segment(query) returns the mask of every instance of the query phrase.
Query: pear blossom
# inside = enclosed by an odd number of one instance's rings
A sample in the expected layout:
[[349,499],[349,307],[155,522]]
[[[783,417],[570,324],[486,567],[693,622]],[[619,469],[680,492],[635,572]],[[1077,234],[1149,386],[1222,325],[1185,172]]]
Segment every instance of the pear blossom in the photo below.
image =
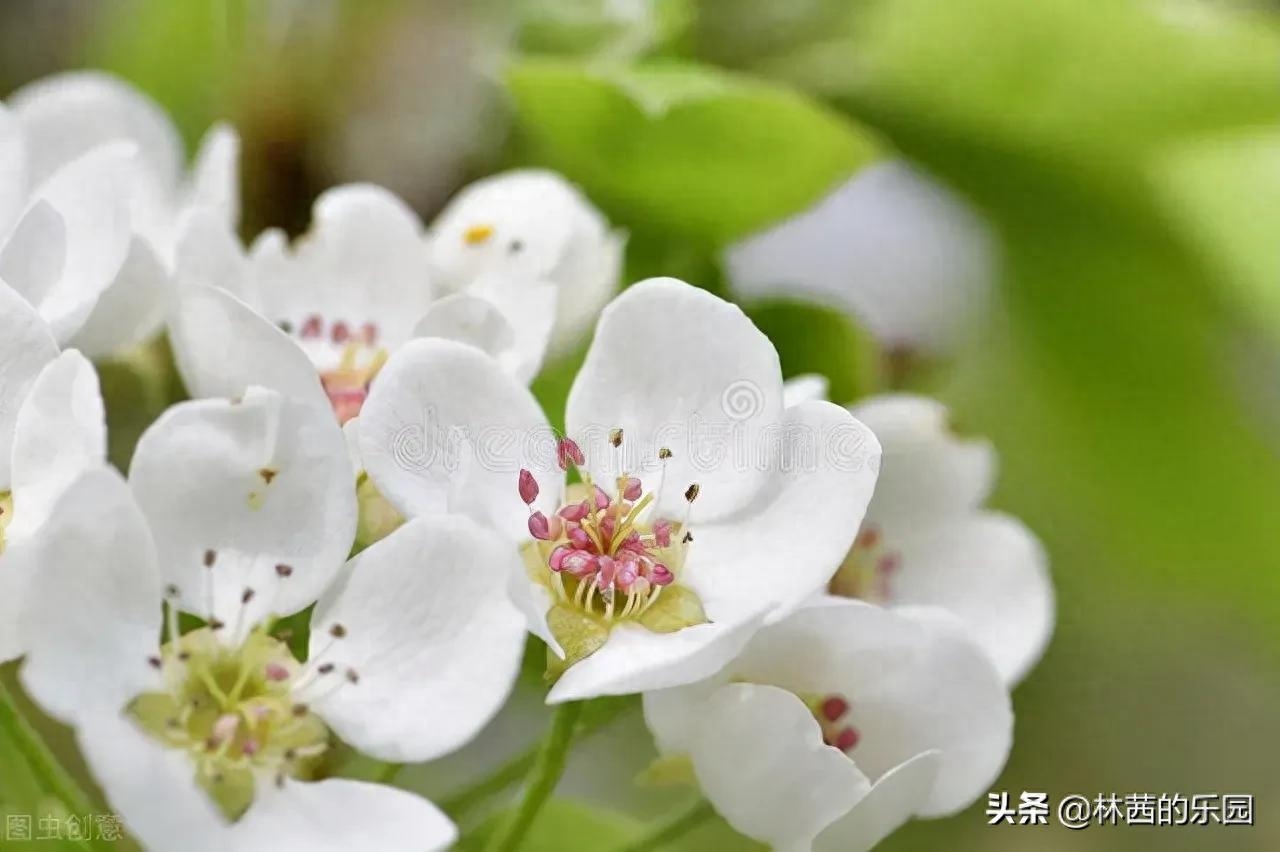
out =
[[[505,581],[506,551],[471,520],[451,515],[415,520],[347,562],[356,522],[354,485],[344,443],[329,414],[275,392],[252,387],[241,400],[199,400],[172,407],[142,436],[126,483],[109,469],[86,473],[63,494],[42,530],[13,551],[31,578],[32,596],[21,617],[28,644],[20,678],[28,693],[51,715],[73,726],[80,749],[112,808],[144,847],[160,850],[379,849],[444,849],[453,843],[457,831],[439,809],[413,794],[376,784],[324,777],[325,760],[336,739],[383,761],[422,761],[447,753],[473,738],[502,705],[518,672],[524,637],[523,618],[504,596],[491,593]],[[305,661],[273,629],[278,619],[313,605]],[[182,633],[179,612],[198,616],[203,626]]]
[[[860,517],[870,499],[879,462],[879,446],[868,430],[840,407],[814,400],[784,411],[781,373],[775,348],[737,307],[675,279],[653,279],[631,286],[605,309],[568,400],[565,437],[556,437],[533,396],[480,350],[452,340],[416,340],[391,357],[369,396],[359,423],[360,453],[373,484],[407,517],[463,512],[492,528],[524,565],[513,569],[512,595],[526,613],[531,631],[548,643],[553,702],[666,687],[707,677],[729,660],[760,624],[780,617],[824,587],[853,540],[847,516]],[[575,469],[580,482],[565,487],[565,470]]]
[[685,766],[715,809],[738,831],[784,852],[858,852],[869,849],[911,817],[939,817],[959,811],[983,793],[999,774],[1011,747],[1013,717],[1008,693],[994,667],[954,617],[936,608],[914,607],[886,610],[864,602],[823,597],[783,621],[761,630],[723,671],[703,682],[644,695],[645,719],[666,762]]
[[551,283],[558,291],[556,323],[552,335],[552,354],[569,352],[582,340],[619,286],[626,235],[611,229],[603,216],[576,187],[554,172],[524,168],[481,179],[462,190],[441,213],[431,228],[431,255],[433,266],[445,287],[460,292],[492,275]]
[[[964,622],[1009,684],[1020,682],[1040,658],[1053,631],[1054,597],[1045,552],[1033,533],[1015,517],[983,508],[995,482],[996,453],[988,441],[959,438],[949,430],[947,408],[935,400],[906,393],[869,397],[849,409],[876,434],[883,448],[884,462],[875,493],[854,544],[829,586],[831,593],[889,605],[932,605],[948,609]],[[825,381],[808,375],[787,383],[791,402],[826,397]]]
[[967,323],[986,299],[995,274],[993,239],[983,222],[959,198],[905,162],[890,160],[866,167],[810,209],[774,227],[729,246],[723,258],[730,285],[737,295],[750,299],[778,297],[809,299],[845,311],[855,322],[871,331],[889,350],[921,350],[930,354],[954,345]]
[[84,472],[105,466],[106,443],[105,418],[97,377],[91,364],[78,352],[70,350],[58,354],[49,332],[28,304],[9,289],[0,287],[0,388],[0,661],[12,660],[25,650],[18,618],[25,604],[28,576],[5,556],[9,549],[36,534],[48,519],[60,494]]
[[[78,163],[72,196],[53,204],[67,225],[69,257],[74,257],[71,239],[99,246],[79,274],[90,277],[71,317],[52,319],[60,338],[92,357],[103,357],[145,340],[160,330],[169,293],[179,224],[195,209],[205,209],[232,227],[239,214],[237,137],[229,127],[218,125],[205,136],[190,172],[184,172],[183,144],[169,117],[150,98],[122,80],[102,72],[78,71],[47,76],[18,90],[8,99],[11,132],[27,186],[37,186]],[[33,282],[8,280],[33,302]],[[45,240],[57,240],[57,221],[42,223]],[[4,232],[4,190],[0,188],[0,233]],[[5,147],[4,115],[0,113],[0,152]],[[68,219],[68,204],[81,208],[75,221]],[[125,168],[120,151],[134,152]],[[0,181],[4,181],[5,165],[0,165]],[[103,148],[117,152],[104,157]]]
[[312,230],[291,246],[280,230],[267,230],[246,251],[222,222],[209,215],[192,216],[180,238],[178,252],[179,297],[168,322],[177,365],[193,395],[204,398],[230,395],[248,384],[261,384],[332,408],[340,424],[356,418],[377,375],[391,353],[415,337],[441,336],[465,340],[486,350],[523,383],[531,380],[540,366],[555,315],[555,288],[526,278],[483,276],[463,292],[447,293],[433,278],[424,228],[413,211],[392,193],[373,185],[359,184],[330,188],[315,202]]

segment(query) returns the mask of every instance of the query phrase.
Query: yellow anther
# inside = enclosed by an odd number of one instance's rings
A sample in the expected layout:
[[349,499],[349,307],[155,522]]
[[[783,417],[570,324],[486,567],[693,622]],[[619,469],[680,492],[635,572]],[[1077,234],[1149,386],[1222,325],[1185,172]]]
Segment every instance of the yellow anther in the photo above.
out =
[[482,224],[478,225],[474,225],[465,230],[463,234],[463,238],[466,244],[473,246],[482,244],[492,237],[495,232],[494,226],[487,224]]

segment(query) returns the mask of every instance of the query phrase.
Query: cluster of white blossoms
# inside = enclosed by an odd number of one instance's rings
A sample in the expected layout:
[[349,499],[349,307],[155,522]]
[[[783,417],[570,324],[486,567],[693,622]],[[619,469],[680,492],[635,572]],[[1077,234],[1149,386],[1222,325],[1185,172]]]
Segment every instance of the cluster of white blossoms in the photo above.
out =
[[[995,475],[990,446],[953,436],[938,402],[904,395],[866,399],[847,409],[827,401],[821,377],[784,382],[776,349],[737,306],[674,278],[640,281],[616,296],[624,241],[574,187],[550,172],[514,172],[478,182],[461,193],[429,228],[397,197],[371,184],[336,187],[316,200],[310,232],[291,243],[276,230],[239,243],[235,135],[214,129],[187,177],[173,127],[146,98],[108,77],[76,74],[39,82],[0,110],[0,661],[23,657],[19,677],[32,700],[72,729],[90,771],[134,838],[155,850],[446,849],[458,838],[453,822],[426,799],[389,785],[340,777],[335,755],[352,750],[391,764],[431,761],[474,739],[508,699],[529,633],[546,643],[550,704],[640,693],[664,772],[689,780],[737,831],[782,850],[867,850],[908,818],[952,814],[981,795],[1003,767],[1013,739],[1009,690],[1037,662],[1053,626],[1052,591],[1040,545],[1017,520],[983,509]],[[192,400],[174,404],[142,434],[126,478],[107,465],[103,401],[91,361],[153,336],[164,326]],[[567,352],[595,326],[558,431],[528,388],[546,356]],[[366,486],[405,519],[356,544]]]

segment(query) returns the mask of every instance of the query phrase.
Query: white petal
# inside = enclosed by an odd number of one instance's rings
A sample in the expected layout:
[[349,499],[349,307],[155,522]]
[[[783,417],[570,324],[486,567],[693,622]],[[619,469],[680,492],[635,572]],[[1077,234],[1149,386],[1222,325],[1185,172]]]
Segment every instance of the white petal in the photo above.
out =
[[687,627],[672,633],[659,634],[633,624],[620,624],[612,630],[604,646],[566,671],[548,694],[548,703],[558,703],[607,695],[626,695],[690,684],[712,676],[734,658],[760,626],[759,619],[749,619],[733,623],[709,623]]
[[687,552],[684,579],[697,592],[710,619],[735,619],[776,609],[773,620],[823,588],[848,552],[876,484],[881,449],[872,433],[843,409],[831,403],[814,400],[787,410],[779,437],[781,450],[775,470],[755,501],[730,519],[714,523],[699,524],[701,497],[695,502],[691,527],[694,538]]
[[[360,751],[383,760],[415,763],[435,759],[470,741],[502,707],[519,671],[525,639],[525,620],[504,595],[504,586],[518,560],[509,545],[464,517],[454,515],[415,519],[352,559],[317,606],[312,617],[311,658],[335,663],[338,675],[353,668],[359,679],[330,692],[327,683],[318,687],[328,696],[312,705],[341,738]],[[328,633],[335,623],[345,628],[345,637],[337,641]]]
[[876,434],[882,445],[884,456],[882,472],[868,516],[872,523],[901,523],[916,519],[934,520],[938,517],[978,508],[989,494],[995,480],[996,460],[993,448],[985,440],[961,440],[949,429],[947,408],[940,403],[927,397],[895,394],[873,397],[853,407],[851,411]]
[[107,143],[126,141],[135,144],[141,161],[160,186],[171,187],[175,185],[183,161],[182,144],[175,129],[162,108],[141,92],[118,78],[99,72],[77,71],[48,76],[20,89],[9,98],[9,104],[23,125],[29,143],[31,180],[37,184],[62,166],[94,148]]
[[227,228],[234,229],[240,217],[240,194],[239,175],[240,141],[235,129],[222,123],[213,127],[205,136],[196,155],[185,201],[185,207],[211,210]]
[[119,712],[101,712],[79,721],[76,740],[93,776],[104,793],[111,811],[120,816],[129,834],[146,848],[159,851],[208,852],[231,849],[227,835],[230,828],[194,780],[194,767],[185,751],[165,748]]
[[412,793],[384,785],[333,778],[313,783],[287,781],[282,789],[269,784],[260,785],[249,812],[227,832],[224,848],[238,852],[347,852],[364,849],[385,852],[433,852],[449,848],[458,837],[454,824],[430,802]]
[[[59,339],[66,340],[86,321],[100,295],[114,279],[126,257],[130,243],[129,187],[136,168],[134,148],[126,143],[114,143],[93,150],[57,170],[32,193],[32,205],[44,201],[61,216],[64,229],[58,238],[45,228],[25,233],[25,238],[36,240],[59,239],[66,248],[59,277],[40,297],[37,306]],[[45,251],[39,245],[21,249],[24,253]],[[4,251],[18,250],[11,241]],[[12,238],[23,234],[21,223]],[[24,289],[19,282],[10,282],[19,290]]]
[[465,513],[516,541],[526,539],[528,511],[516,488],[520,468],[532,470],[543,489],[538,504],[546,512],[554,511],[564,478],[556,463],[556,439],[532,394],[479,349],[453,341],[421,338],[401,348],[381,370],[361,411],[361,456],[378,489],[407,517],[452,511]]
[[886,772],[848,814],[836,821],[820,835],[814,847],[819,852],[861,852],[869,850],[910,819],[928,798],[936,779],[940,761],[938,751],[929,751],[918,755]]
[[21,403],[41,369],[58,354],[58,347],[47,326],[33,307],[15,291],[0,280],[0,492],[9,490],[11,475],[11,458],[14,430]]
[[558,287],[557,313],[553,336],[552,355],[561,356],[572,352],[588,335],[603,309],[618,292],[624,266],[626,237],[622,232],[612,232],[597,236],[595,227],[589,227],[585,236],[581,233],[572,241],[560,264],[552,274]]
[[[425,237],[416,214],[399,198],[383,188],[364,183],[330,188],[314,203],[312,229],[296,242],[284,269],[286,274],[272,278],[260,275],[264,313],[273,321],[287,321],[300,329],[308,317],[318,314],[326,324],[340,321],[357,330],[368,322],[376,326],[379,344],[394,349],[411,338],[414,326],[436,295],[432,285]],[[262,262],[279,264],[280,257],[271,252]]]
[[1017,683],[1039,659],[1051,635],[1054,621],[1053,591],[1044,550],[1029,530],[1018,520],[1002,514],[987,512],[933,524],[886,531],[886,544],[900,555],[899,567],[892,579],[891,601],[896,604],[938,605],[960,617],[994,662],[1008,684]]
[[[354,537],[357,513],[354,480],[341,431],[327,412],[288,400],[275,392],[255,388],[240,402],[201,399],[169,408],[142,436],[133,457],[129,483],[153,528],[164,578],[180,589],[182,610],[223,620],[230,640],[268,614],[288,615],[314,602],[342,567]],[[279,564],[293,569],[289,578],[278,575]],[[255,593],[246,606],[241,597],[250,588]]]
[[994,276],[991,237],[985,227],[959,199],[905,164],[891,161],[868,166],[809,211],[730,248],[724,256],[726,272],[736,292],[747,297],[804,296],[845,310],[888,344],[938,348],[954,343],[964,323],[983,301]]
[[106,451],[105,413],[97,376],[91,363],[77,351],[68,350],[48,364],[37,378],[19,411],[14,435],[12,481],[14,517],[7,534],[14,538],[31,533],[43,523],[64,491],[84,473],[105,463]]
[[868,780],[843,753],[823,743],[821,729],[807,706],[797,696],[776,687],[743,683],[726,685],[717,690],[702,708],[690,754],[703,793],[721,815],[739,832],[781,850],[806,852],[822,830],[849,811],[870,789]]
[[640,476],[648,490],[659,480],[658,449],[668,447],[674,454],[666,463],[669,489],[658,505],[683,512],[683,492],[690,483],[700,483],[697,513],[704,521],[722,517],[747,504],[763,486],[772,463],[769,431],[782,418],[782,382],[777,353],[771,343],[736,306],[675,279],[650,279],[625,290],[602,314],[591,349],[570,393],[566,415],[567,433],[583,447],[592,476],[609,483],[617,473],[617,455],[607,441],[612,428],[624,429],[623,462],[628,472]]
[[18,119],[0,102],[0,234],[7,234],[10,226],[21,211],[28,187],[26,176],[26,154],[24,138]]
[[170,276],[148,242],[136,236],[131,242],[128,255],[116,278],[99,299],[86,323],[73,336],[70,345],[95,358],[105,357],[144,342],[158,332],[163,325],[169,297]]
[[28,588],[19,629],[28,655],[20,674],[25,690],[50,715],[68,723],[94,713],[115,712],[158,677],[147,662],[157,651],[161,619],[161,582],[152,541],[144,519],[121,478],[112,470],[101,468],[85,474],[66,491],[37,535],[22,541],[6,554],[3,571],[18,571],[25,575]]
[[498,362],[519,381],[527,384],[532,377],[517,374],[515,361],[508,357],[515,347],[516,331],[500,310],[491,301],[463,293],[449,295],[434,302],[414,328],[415,337],[447,339],[469,344],[483,351]]
[[174,263],[176,284],[182,287],[205,286],[222,288],[252,305],[257,310],[261,308],[250,284],[251,266],[232,224],[226,223],[224,213],[215,209],[200,207],[187,211],[178,226]]
[[804,374],[787,380],[784,384],[784,405],[789,408],[804,402],[829,399],[829,380],[824,376],[817,374]]
[[329,410],[329,403],[314,367],[298,347],[288,336],[230,293],[216,287],[192,286],[181,291],[169,320],[169,330],[176,363],[190,393],[197,398],[237,397],[253,384],[271,388],[298,402]]
[[5,241],[0,246],[0,279],[7,281],[32,305],[42,306],[58,283],[66,257],[66,225],[62,217],[48,201],[39,200],[24,212]]
[[748,681],[770,683],[802,694],[839,694],[851,703],[850,722],[862,736],[850,755],[867,777],[878,779],[887,771],[922,752],[936,750],[940,753],[938,779],[929,799],[919,808],[919,816],[938,816],[968,805],[995,780],[1010,751],[1013,721],[1008,692],[995,668],[958,620],[936,607],[887,610],[858,601],[828,598],[759,633],[731,668],[735,676]]
[[[468,309],[472,317],[484,319],[478,328],[494,330],[470,340],[467,335],[447,332],[447,328],[433,335],[470,342],[497,358],[511,374],[524,383],[530,382],[541,367],[555,321],[557,292],[555,286],[546,282],[486,275],[469,285],[464,292],[436,301],[428,313],[438,310],[441,304],[457,300],[475,299],[488,308],[474,307]],[[502,319],[502,324],[488,317],[494,313]],[[450,313],[457,315],[456,306]],[[465,321],[467,314],[458,316]]]
[[703,706],[720,688],[728,683],[728,674],[722,673],[688,685],[645,692],[642,697],[645,723],[654,738],[658,751],[664,755],[689,754],[698,735]]

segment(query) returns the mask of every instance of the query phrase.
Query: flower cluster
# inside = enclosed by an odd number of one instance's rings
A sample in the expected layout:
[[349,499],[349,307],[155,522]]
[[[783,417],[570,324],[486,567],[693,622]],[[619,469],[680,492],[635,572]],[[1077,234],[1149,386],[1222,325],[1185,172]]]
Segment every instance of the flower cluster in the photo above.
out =
[[[0,660],[21,659],[19,682],[44,712],[71,727],[85,763],[133,838],[150,850],[214,850],[325,849],[445,849],[458,838],[453,821],[416,792],[346,776],[352,752],[386,765],[431,761],[471,743],[504,706],[519,674],[527,633],[545,643],[549,705],[637,694],[661,756],[653,771],[693,782],[737,831],[783,850],[866,850],[907,819],[952,813],[975,799],[1001,770],[1013,740],[1009,689],[1036,663],[1052,631],[1053,601],[1044,553],[1021,522],[982,508],[995,476],[991,446],[955,437],[938,402],[892,394],[841,406],[828,402],[821,376],[785,382],[777,349],[738,306],[675,278],[644,279],[615,296],[625,240],[573,185],[549,171],[511,171],[466,187],[430,226],[389,190],[357,183],[321,194],[307,235],[292,241],[276,229],[240,243],[236,134],[214,127],[189,172],[169,119],[144,96],[109,76],[73,73],[30,86],[0,107]],[[104,397],[92,359],[120,354],[164,331],[190,399],[172,401],[136,442],[125,477],[108,464]],[[752,281],[759,254],[806,272],[788,251],[831,213],[820,210],[729,252],[731,277]],[[568,353],[594,327],[557,430],[529,386],[547,359]],[[928,336],[931,322],[910,320],[894,345]],[[926,192],[928,209],[962,215]]]

